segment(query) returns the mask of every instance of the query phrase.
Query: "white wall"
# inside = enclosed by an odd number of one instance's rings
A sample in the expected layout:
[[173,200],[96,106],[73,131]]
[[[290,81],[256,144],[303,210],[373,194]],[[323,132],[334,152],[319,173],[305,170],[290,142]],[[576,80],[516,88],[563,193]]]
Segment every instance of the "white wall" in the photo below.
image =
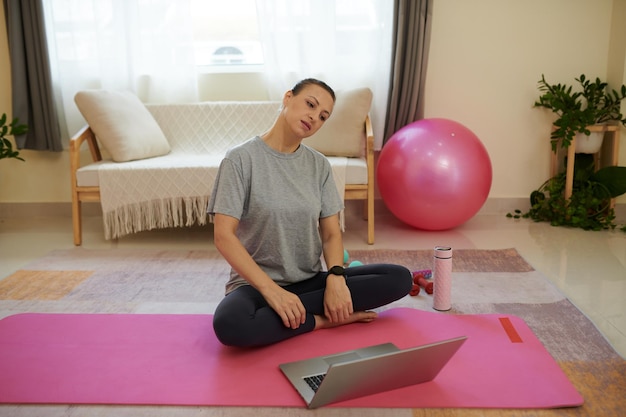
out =
[[[543,73],[549,81],[573,83],[575,78],[584,72],[588,77],[607,79],[613,5],[613,0],[527,0],[523,1],[489,0],[434,0],[433,22],[426,93],[426,117],[444,117],[459,121],[472,130],[484,143],[491,157],[494,175],[490,197],[508,198],[526,196],[549,177],[550,146],[549,139],[551,119],[549,111],[531,107],[538,95],[537,82]],[[621,53],[622,75],[625,47],[614,42],[616,53]],[[619,165],[626,165],[626,145],[623,144]],[[619,79],[613,75],[612,82],[624,83],[624,75]],[[616,0],[623,5],[625,0]]]
[[[538,94],[536,84],[542,73],[552,82],[569,82],[582,73],[592,77],[599,76],[616,84],[626,83],[625,58],[626,0],[435,0],[426,94],[426,117],[444,117],[459,121],[474,131],[487,147],[494,169],[493,184],[489,198],[524,198],[548,177],[550,150],[548,139],[551,119],[546,112],[531,107]],[[39,202],[70,202],[70,196],[68,152],[58,153],[23,151],[24,162],[3,159],[0,163],[0,203]],[[227,91],[232,91],[235,99],[263,99],[259,90],[254,88],[260,78],[253,74],[247,83],[238,75],[223,77],[219,80],[204,77],[200,84],[217,93],[214,97],[207,91],[202,99],[224,99]],[[4,10],[0,16],[0,112],[11,112],[10,80]],[[626,165],[626,133],[623,128],[620,165]],[[227,90],[213,87],[232,81]],[[623,195],[617,202],[626,202]]]

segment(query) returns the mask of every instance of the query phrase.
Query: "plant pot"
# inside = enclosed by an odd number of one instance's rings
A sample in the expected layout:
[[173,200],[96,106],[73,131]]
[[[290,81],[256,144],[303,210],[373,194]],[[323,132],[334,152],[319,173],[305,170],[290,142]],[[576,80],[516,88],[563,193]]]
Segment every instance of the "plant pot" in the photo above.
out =
[[603,141],[604,137],[604,132],[591,132],[589,136],[582,133],[578,133],[575,135],[576,145],[575,151],[578,153],[593,154],[599,152],[602,146]]

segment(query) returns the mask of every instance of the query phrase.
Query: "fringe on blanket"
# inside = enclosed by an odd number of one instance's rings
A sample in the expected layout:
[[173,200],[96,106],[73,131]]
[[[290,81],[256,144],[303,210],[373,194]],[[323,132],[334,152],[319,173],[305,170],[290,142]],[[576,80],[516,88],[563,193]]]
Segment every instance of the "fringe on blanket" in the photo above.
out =
[[207,221],[207,211],[209,196],[204,197],[182,197],[141,202],[123,206],[107,212],[103,216],[105,239],[114,239],[133,233],[155,229],[199,225],[204,225]]

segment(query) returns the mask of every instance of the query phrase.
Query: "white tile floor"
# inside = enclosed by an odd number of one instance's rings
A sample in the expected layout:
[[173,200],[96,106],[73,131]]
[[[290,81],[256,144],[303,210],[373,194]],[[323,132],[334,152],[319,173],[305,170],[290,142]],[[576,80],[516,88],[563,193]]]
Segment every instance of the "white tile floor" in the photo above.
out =
[[[345,245],[348,250],[374,248],[429,249],[438,244],[449,245],[456,249],[493,249],[514,247],[538,270],[542,272],[592,320],[622,356],[626,357],[626,233],[619,231],[592,232],[552,227],[547,224],[506,218],[504,214],[494,215],[479,214],[463,225],[450,231],[427,232],[414,229],[401,223],[384,209],[377,207],[376,228],[376,244],[370,247],[365,243],[366,223],[359,218],[360,210],[349,204],[347,212],[347,230],[345,236]],[[52,250],[73,247],[71,219],[67,217],[33,218],[12,218],[0,219],[0,278],[4,278],[30,261]],[[104,241],[100,217],[87,217],[84,222],[83,248],[161,247],[174,248],[202,248],[212,246],[212,230],[210,226],[145,232],[113,241]]]

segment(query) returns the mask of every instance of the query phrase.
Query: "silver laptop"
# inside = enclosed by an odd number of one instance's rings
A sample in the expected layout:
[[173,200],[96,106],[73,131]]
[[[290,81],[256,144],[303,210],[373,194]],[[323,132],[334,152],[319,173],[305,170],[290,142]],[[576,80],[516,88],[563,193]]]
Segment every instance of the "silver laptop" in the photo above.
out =
[[336,354],[317,357],[278,365],[282,371],[302,397],[309,408],[316,408],[328,404],[421,383],[433,380],[468,337],[463,336],[434,343],[406,349],[400,349],[390,343],[361,348]]

